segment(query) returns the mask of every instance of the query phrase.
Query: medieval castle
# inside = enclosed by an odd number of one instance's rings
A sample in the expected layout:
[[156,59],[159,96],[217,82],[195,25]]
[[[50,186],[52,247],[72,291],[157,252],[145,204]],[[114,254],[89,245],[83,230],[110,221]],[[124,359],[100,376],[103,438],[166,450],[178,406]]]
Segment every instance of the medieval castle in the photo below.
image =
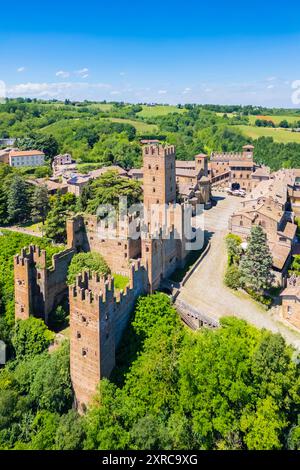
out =
[[[175,150],[174,146],[148,145],[143,148],[143,167],[144,213],[142,218],[137,214],[130,215],[118,223],[117,230],[120,236],[114,238],[101,236],[101,224],[95,215],[79,214],[67,221],[67,249],[53,256],[52,267],[46,267],[46,252],[32,245],[14,257],[15,289],[15,319],[26,319],[31,315],[43,318],[46,323],[56,306],[68,295],[70,311],[70,356],[71,378],[79,411],[83,411],[95,393],[96,387],[101,378],[109,376],[115,365],[115,352],[134,306],[136,300],[139,295],[152,292],[178,267],[184,264],[187,254],[185,247],[184,217],[183,215],[186,203],[176,204],[176,173]],[[130,282],[124,292],[115,291],[113,277],[102,278],[94,273],[84,272],[77,276],[75,284],[68,287],[66,283],[68,268],[74,254],[92,251],[100,253],[104,258],[113,272],[128,276]],[[168,223],[162,222],[161,215],[156,221],[155,226],[136,239],[132,238],[127,224],[135,217],[137,229],[144,225],[149,225],[154,204],[169,208]],[[207,187],[207,162],[205,156],[200,156],[196,162],[199,166],[199,182],[204,177],[204,186]]]

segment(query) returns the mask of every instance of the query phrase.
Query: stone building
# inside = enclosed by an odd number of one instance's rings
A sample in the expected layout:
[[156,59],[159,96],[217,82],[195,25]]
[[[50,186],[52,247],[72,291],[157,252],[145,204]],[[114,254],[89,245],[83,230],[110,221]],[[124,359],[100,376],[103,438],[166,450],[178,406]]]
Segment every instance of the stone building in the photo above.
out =
[[287,287],[282,291],[280,295],[282,304],[281,307],[281,314],[282,318],[298,328],[300,328],[300,277],[293,276],[287,280]]
[[10,166],[20,168],[18,167],[35,166],[41,166],[45,164],[45,154],[42,152],[38,150],[22,151],[16,150],[12,150],[9,154],[9,164]]
[[273,268],[277,282],[281,285],[284,281],[284,277],[287,273],[291,260],[293,247],[296,241],[296,233],[297,227],[294,223],[294,215],[289,210],[289,204],[288,183],[284,175],[281,171],[271,175],[270,180],[262,180],[250,193],[247,198],[242,200],[240,206],[240,210],[232,214],[229,221],[229,230],[246,241],[249,236],[253,225],[259,225],[264,229],[273,258]]
[[[211,199],[211,183],[208,174],[208,157],[204,154],[199,154],[194,157],[194,160],[175,160],[175,171],[177,195],[183,202],[187,202],[194,205],[199,204],[203,204],[209,206]],[[128,177],[138,180],[143,180],[145,167],[141,169],[131,169],[128,173]],[[151,147],[155,150],[155,147],[159,148],[158,144]],[[155,200],[155,196],[151,199]],[[155,177],[153,174],[151,178]]]

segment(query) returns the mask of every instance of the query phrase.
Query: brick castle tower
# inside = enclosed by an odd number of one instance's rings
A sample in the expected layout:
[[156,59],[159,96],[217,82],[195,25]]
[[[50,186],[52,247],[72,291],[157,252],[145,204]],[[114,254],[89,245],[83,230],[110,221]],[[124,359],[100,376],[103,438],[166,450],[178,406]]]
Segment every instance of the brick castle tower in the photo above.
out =
[[175,146],[150,145],[143,147],[143,179],[144,201],[144,206],[145,210],[149,210],[152,204],[162,204],[175,203],[176,199],[176,185],[175,162]]

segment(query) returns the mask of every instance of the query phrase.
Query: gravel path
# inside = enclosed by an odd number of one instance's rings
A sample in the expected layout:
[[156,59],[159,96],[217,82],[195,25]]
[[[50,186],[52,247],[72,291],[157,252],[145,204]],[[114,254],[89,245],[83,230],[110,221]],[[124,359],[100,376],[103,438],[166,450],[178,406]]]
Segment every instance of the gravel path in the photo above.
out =
[[[240,199],[235,197],[227,196],[223,199],[219,199],[217,205],[205,213],[205,224],[206,236],[210,238],[211,244],[211,248],[202,262],[182,289],[179,298],[194,307],[213,318],[218,319],[223,316],[232,315],[243,319],[260,328],[265,328],[274,332],[280,332],[289,343],[300,349],[300,333],[280,321],[278,313],[276,309],[267,312],[244,293],[236,293],[225,286],[223,282],[224,272],[226,268],[227,258],[225,242],[224,238],[227,232],[228,220],[232,212],[234,212],[239,205]],[[224,194],[215,193],[214,195],[224,197]]]

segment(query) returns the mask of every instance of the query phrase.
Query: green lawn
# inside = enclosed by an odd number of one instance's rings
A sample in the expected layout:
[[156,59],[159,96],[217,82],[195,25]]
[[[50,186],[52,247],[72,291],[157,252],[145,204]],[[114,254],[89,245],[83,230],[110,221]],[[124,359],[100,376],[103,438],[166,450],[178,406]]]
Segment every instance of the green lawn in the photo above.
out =
[[125,123],[130,124],[135,127],[138,133],[156,133],[158,130],[157,126],[155,125],[145,123],[142,121],[137,121],[129,119],[117,118],[108,118],[108,120],[112,122]]
[[99,109],[101,111],[108,112],[112,109],[113,105],[114,104],[105,103],[107,104],[97,103],[92,103],[94,104],[90,104],[86,107],[90,108]]
[[241,130],[243,134],[254,139],[258,139],[260,137],[273,137],[274,141],[281,143],[293,142],[300,143],[300,133],[292,132],[288,130],[281,129],[275,128],[261,127],[242,125],[234,126]]
[[162,116],[172,113],[182,113],[186,112],[186,109],[182,109],[175,107],[177,106],[169,105],[163,105],[151,106],[143,105],[143,110],[138,113],[139,116],[147,118],[147,117],[151,117]]

